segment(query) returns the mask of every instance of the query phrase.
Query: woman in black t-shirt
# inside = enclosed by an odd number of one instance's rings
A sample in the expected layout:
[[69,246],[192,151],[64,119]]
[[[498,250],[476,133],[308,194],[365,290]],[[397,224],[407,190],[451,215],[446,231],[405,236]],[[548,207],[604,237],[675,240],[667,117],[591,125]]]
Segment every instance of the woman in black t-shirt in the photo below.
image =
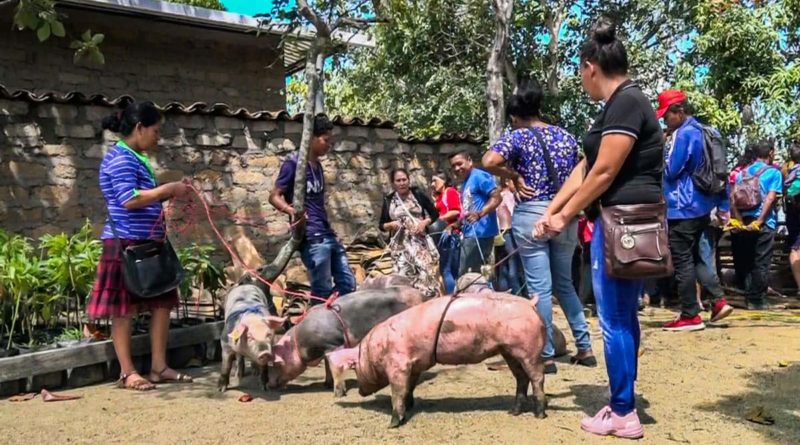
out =
[[[627,77],[628,61],[624,45],[616,38],[614,28],[601,21],[581,48],[580,65],[583,87],[593,100],[606,103],[583,142],[586,159],[577,166],[536,226],[535,236],[559,234],[579,212],[597,201],[604,206],[657,203],[661,200],[661,174],[663,159],[663,137],[654,109],[637,84]],[[591,246],[592,278],[603,334],[611,397],[609,404],[594,416],[585,418],[581,424],[583,430],[596,434],[632,438],[643,437],[643,429],[636,412],[634,394],[640,336],[637,313],[643,282],[639,280],[623,280],[612,278],[606,274],[601,221],[597,218]]]

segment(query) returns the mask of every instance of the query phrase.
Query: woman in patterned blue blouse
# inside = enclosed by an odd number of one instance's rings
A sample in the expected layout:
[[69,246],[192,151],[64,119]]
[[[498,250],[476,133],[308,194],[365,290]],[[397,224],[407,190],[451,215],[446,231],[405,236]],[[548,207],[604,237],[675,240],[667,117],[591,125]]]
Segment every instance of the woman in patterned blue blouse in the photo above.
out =
[[563,183],[578,163],[578,144],[575,137],[562,128],[542,122],[540,109],[544,93],[536,82],[525,82],[510,99],[506,109],[514,130],[506,131],[483,157],[483,165],[491,173],[514,181],[520,202],[513,213],[512,232],[519,247],[530,294],[540,297],[536,308],[546,323],[547,340],[543,354],[546,373],[556,373],[552,335],[552,297],[555,292],[570,325],[578,351],[571,361],[581,365],[594,367],[597,363],[592,351],[590,337],[581,302],[575,290],[572,275],[572,262],[577,243],[577,221],[572,221],[570,227],[557,236],[546,240],[532,238],[532,230]]

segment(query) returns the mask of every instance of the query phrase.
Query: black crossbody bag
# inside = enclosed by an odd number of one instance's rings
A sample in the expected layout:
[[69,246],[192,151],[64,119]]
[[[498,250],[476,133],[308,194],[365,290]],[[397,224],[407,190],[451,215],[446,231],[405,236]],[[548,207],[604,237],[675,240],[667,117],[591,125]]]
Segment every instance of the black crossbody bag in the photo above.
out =
[[126,290],[134,296],[140,299],[150,299],[164,294],[178,288],[183,280],[185,273],[176,252],[166,236],[163,240],[150,240],[123,248],[120,238],[116,230],[114,221],[109,212],[108,217],[118,248],[122,254],[123,277]]

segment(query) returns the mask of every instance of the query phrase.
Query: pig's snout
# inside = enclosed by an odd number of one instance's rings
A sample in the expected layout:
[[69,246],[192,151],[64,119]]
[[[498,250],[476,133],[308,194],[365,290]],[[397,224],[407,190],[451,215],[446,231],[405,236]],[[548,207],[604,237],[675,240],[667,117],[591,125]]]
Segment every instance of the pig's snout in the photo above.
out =
[[264,366],[271,364],[273,357],[272,353],[268,351],[264,351],[260,353],[259,353],[257,357],[257,361],[259,365]]

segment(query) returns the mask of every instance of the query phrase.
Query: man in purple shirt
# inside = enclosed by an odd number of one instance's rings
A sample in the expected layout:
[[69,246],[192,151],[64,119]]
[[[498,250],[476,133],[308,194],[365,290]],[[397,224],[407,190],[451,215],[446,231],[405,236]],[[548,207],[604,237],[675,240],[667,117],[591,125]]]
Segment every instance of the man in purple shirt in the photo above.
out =
[[[333,125],[325,115],[315,117],[313,134],[309,148],[308,163],[306,167],[306,188],[305,207],[306,227],[301,249],[301,258],[308,271],[312,295],[319,297],[328,297],[335,291],[342,295],[354,292],[356,285],[355,278],[349,266],[344,248],[337,238],[329,223],[325,204],[324,191],[325,187],[324,174],[319,159],[327,154],[331,147],[330,139],[332,134]],[[273,190],[268,201],[278,210],[292,217],[296,213],[293,205],[295,174],[298,161],[298,153],[290,155],[283,163]],[[310,305],[319,304],[320,300],[311,299]]]

